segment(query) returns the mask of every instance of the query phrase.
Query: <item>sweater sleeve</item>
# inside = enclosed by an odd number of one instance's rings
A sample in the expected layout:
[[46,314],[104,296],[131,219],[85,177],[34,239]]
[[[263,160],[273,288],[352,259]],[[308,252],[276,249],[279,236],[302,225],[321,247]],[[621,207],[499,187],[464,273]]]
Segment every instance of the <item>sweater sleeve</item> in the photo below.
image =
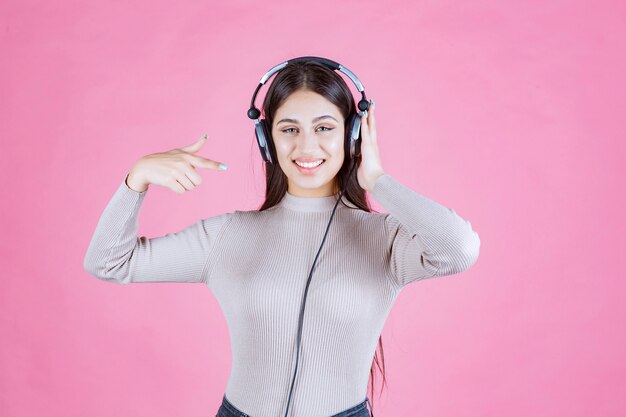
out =
[[404,186],[387,173],[376,179],[371,195],[389,211],[385,219],[385,225],[388,233],[387,248],[388,259],[395,282],[401,287],[418,280],[439,276],[444,276],[459,273],[469,268],[478,259],[480,244],[478,233],[472,229],[470,222],[462,218],[452,209],[444,206]]
[[127,187],[126,178],[121,183],[101,215],[84,258],[83,266],[88,273],[102,280],[122,284],[137,282],[187,282],[206,283],[205,268],[210,261],[211,251],[232,218],[233,213],[228,213],[205,219],[198,220],[193,224],[175,233],[169,233],[164,236],[151,238],[137,236],[139,212],[147,191],[139,192]]

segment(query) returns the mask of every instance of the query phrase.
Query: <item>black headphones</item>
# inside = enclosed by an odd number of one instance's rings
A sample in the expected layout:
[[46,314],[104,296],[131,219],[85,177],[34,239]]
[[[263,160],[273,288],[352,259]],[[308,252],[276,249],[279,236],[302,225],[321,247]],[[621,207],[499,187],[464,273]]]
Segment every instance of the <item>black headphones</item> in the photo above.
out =
[[[274,145],[271,135],[271,129],[265,119],[259,119],[261,113],[254,105],[255,98],[259,90],[272,75],[291,63],[306,61],[314,61],[325,65],[332,70],[339,70],[348,76],[355,84],[362,97],[357,106],[357,112],[349,116],[348,127],[349,138],[345,142],[345,154],[353,162],[350,171],[350,176],[357,164],[357,158],[360,154],[361,135],[360,137],[361,116],[370,108],[362,85],[358,78],[348,69],[333,61],[325,58],[310,56],[305,56],[292,59],[275,66],[268,71],[261,79],[253,95],[250,108],[247,113],[248,117],[254,120],[256,137],[263,160],[267,163],[272,164],[277,163],[277,159]],[[344,185],[332,213],[321,244],[309,273],[301,306],[298,329],[296,362],[285,413],[285,417],[287,417],[291,400],[292,393],[298,366],[300,349],[301,331],[305,303],[313,270],[322,247],[324,243],[337,206],[343,195],[345,189]],[[370,416],[374,416],[370,404]],[[367,396],[365,401],[369,403]]]
[[269,70],[261,79],[259,84],[254,92],[247,115],[250,119],[254,120],[256,137],[260,151],[264,161],[270,164],[276,163],[277,161],[274,144],[271,135],[271,128],[265,119],[259,119],[261,114],[254,104],[256,96],[259,90],[273,74],[281,70],[289,64],[305,61],[314,61],[322,64],[333,70],[339,70],[350,78],[356,86],[362,97],[357,106],[357,112],[349,116],[347,124],[349,136],[345,144],[346,156],[353,160],[360,155],[360,149],[361,139],[360,134],[361,116],[365,111],[369,109],[369,102],[366,97],[362,84],[353,72],[340,64],[329,59],[312,56],[305,56],[292,59],[277,65]]

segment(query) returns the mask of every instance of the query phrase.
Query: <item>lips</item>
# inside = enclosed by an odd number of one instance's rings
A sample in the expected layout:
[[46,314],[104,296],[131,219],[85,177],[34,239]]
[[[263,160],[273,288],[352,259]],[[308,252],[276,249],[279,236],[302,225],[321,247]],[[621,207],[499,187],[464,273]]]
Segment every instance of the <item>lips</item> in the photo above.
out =
[[322,162],[315,166],[311,168],[303,167],[297,164],[295,161],[293,162],[296,167],[301,173],[308,174],[312,174],[318,171],[325,161],[326,160],[322,159]]
[[[294,160],[293,159],[293,163],[299,166],[298,163],[309,163],[307,164],[313,163],[317,163],[319,162],[318,166],[324,163],[325,161],[325,159],[321,158],[317,158],[319,159],[305,160],[300,159]],[[315,166],[313,167],[314,169],[315,167]]]

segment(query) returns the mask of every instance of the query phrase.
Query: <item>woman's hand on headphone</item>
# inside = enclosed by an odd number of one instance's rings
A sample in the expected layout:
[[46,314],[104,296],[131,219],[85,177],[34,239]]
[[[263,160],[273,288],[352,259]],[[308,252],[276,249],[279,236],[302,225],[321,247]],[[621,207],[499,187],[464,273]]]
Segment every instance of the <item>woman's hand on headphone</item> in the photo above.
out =
[[374,100],[370,100],[370,105],[366,115],[361,116],[361,151],[362,159],[357,170],[357,178],[360,186],[367,191],[371,191],[377,179],[385,173],[383,169],[379,154],[376,137],[375,110]]
[[194,154],[203,147],[207,139],[206,135],[202,138],[190,145],[165,152],[146,155],[137,161],[127,176],[126,183],[128,187],[138,192],[147,191],[148,185],[153,184],[164,186],[179,194],[190,191],[203,182],[201,176],[196,172],[196,168],[206,168],[216,170],[223,170],[227,167],[219,162],[199,156]]

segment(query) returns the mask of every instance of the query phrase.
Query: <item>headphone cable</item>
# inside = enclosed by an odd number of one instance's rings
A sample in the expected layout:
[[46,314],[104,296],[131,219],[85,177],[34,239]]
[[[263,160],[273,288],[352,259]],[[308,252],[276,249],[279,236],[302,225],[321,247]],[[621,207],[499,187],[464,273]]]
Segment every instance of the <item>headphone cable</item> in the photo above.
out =
[[[331,222],[332,222],[336,209],[344,193],[346,186],[344,185],[338,199],[334,207],[328,224],[321,244],[316,255],[308,277],[303,297],[299,319],[297,342],[297,351],[295,368],[290,387],[288,401],[285,414],[285,417],[288,417],[289,408],[291,401],[293,389],[298,367],[300,349],[300,345],[304,310],[307,294],[313,271],[321,250],[325,242]],[[352,158],[353,163],[347,178],[351,178],[352,173],[357,164],[356,158]],[[372,412],[371,416],[374,417]]]

